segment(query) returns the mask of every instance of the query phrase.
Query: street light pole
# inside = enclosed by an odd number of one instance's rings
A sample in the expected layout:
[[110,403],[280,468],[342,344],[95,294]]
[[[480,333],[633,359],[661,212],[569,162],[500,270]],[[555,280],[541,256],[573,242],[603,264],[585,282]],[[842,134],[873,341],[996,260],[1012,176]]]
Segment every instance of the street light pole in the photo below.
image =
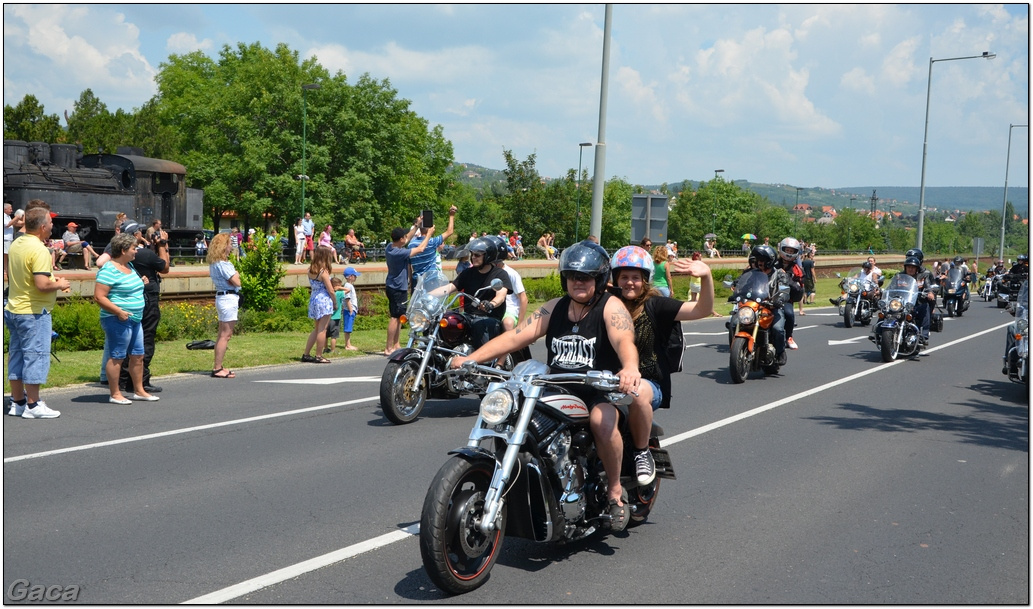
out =
[[984,51],[981,55],[938,59],[930,58],[928,74],[927,93],[927,100],[925,116],[925,126],[923,142],[923,153],[921,175],[920,195],[916,241],[916,247],[921,249],[923,244],[925,209],[924,199],[928,132],[930,99],[931,95],[931,85],[932,67],[935,62],[960,60],[981,58],[989,60],[995,58],[997,54]]
[[[719,206],[719,194],[715,189],[715,210],[712,214],[712,230],[711,232],[716,234],[716,211]],[[718,174],[722,173],[726,170],[722,169],[714,169],[715,177],[715,182],[718,178]],[[716,244],[716,238],[715,240],[715,246]]]
[[[584,142],[579,144],[579,163],[578,174],[576,183],[577,187],[576,224],[575,233],[575,238],[574,242],[577,243],[579,235],[580,207],[581,193],[580,184],[582,172],[582,157],[584,148],[593,146],[593,142]],[[647,237],[648,235],[648,226],[647,228]]]
[[321,89],[321,85],[317,83],[302,85],[303,95],[303,147],[302,172],[299,178],[302,182],[301,187],[301,195],[302,203],[301,216],[304,217],[305,211],[305,190],[308,179],[306,166],[307,130],[307,90],[314,89]]
[[796,187],[796,203],[794,207],[794,215],[795,219],[794,226],[794,232],[798,234],[798,220],[800,211],[798,205],[799,207],[799,192],[804,189],[801,187]]
[[1010,123],[1009,130],[1008,147],[1006,161],[1006,172],[1004,186],[1004,200],[1002,204],[1002,220],[1000,236],[1000,246],[998,259],[1003,259],[1004,255],[1005,237],[1007,202],[1008,176],[1010,163],[1010,152],[1012,129],[1016,127],[1023,128],[1028,128],[1028,124],[1015,125]]

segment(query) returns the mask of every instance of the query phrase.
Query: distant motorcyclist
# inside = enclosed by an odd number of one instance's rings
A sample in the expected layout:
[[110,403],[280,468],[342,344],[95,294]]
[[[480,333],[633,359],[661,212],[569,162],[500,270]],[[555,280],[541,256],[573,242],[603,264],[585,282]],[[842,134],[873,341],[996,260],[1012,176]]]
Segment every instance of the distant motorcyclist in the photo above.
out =
[[793,351],[798,348],[793,336],[793,331],[795,327],[795,316],[794,304],[802,300],[805,292],[803,285],[803,271],[799,261],[801,245],[797,239],[788,236],[780,242],[778,248],[779,256],[774,265],[785,272],[787,281],[790,288],[789,300],[783,305],[783,313],[785,317],[785,326],[786,346]]
[[1028,277],[1029,271],[1028,255],[1023,254],[1018,256],[1015,264],[1011,268],[1008,273],[1012,275],[1022,275]]
[[774,321],[770,329],[771,335],[771,343],[775,350],[777,364],[781,366],[786,364],[787,358],[785,353],[786,345],[785,315],[783,311],[784,305],[779,294],[780,287],[784,285],[789,286],[790,282],[785,271],[775,266],[778,256],[773,248],[766,244],[761,244],[754,247],[751,251],[750,258],[755,261],[756,268],[764,272],[769,278],[768,282],[769,292],[774,305],[773,311]]
[[935,282],[931,272],[921,269],[921,262],[919,258],[913,256],[905,259],[903,269],[904,273],[915,278],[919,291],[919,297],[914,308],[915,318],[915,324],[920,328],[920,339],[923,345],[928,344],[931,319],[930,315],[931,309],[935,304],[936,294],[929,289],[934,286]]
[[[471,335],[475,341],[475,346],[483,345],[502,331],[501,321],[506,311],[506,297],[513,289],[508,273],[498,265],[505,258],[506,251],[498,236],[487,236],[470,242],[467,247],[470,253],[471,267],[462,272],[450,283],[440,289],[445,296],[458,290],[477,297],[480,303],[475,307],[473,299],[464,299],[464,312],[477,315],[471,323]],[[495,278],[502,282],[502,288],[497,291],[490,291],[491,296],[485,296],[481,290],[489,286]]]

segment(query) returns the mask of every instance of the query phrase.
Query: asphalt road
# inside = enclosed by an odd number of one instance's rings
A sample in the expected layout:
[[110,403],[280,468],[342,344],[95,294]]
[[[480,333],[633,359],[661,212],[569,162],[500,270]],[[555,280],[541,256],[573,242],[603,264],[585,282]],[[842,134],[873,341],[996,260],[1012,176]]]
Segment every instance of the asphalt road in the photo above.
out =
[[63,412],[57,420],[4,419],[4,582],[6,603],[28,586],[78,587],[78,602],[104,604],[206,602],[260,603],[781,604],[1029,604],[1029,396],[1027,387],[1011,383],[1000,371],[1007,313],[978,301],[962,318],[948,319],[925,356],[883,365],[863,326],[846,329],[830,307],[798,317],[797,342],[782,375],[731,384],[723,318],[687,323],[685,371],[674,375],[674,406],[657,414],[679,479],[665,482],[648,522],[617,535],[601,536],[568,547],[509,539],[487,585],[460,598],[438,592],[423,571],[415,532],[427,486],[449,450],[464,443],[478,405],[475,399],[432,402],[414,424],[393,427],[380,413],[377,394],[385,359],[375,356],[326,365],[304,364],[239,371],[235,380],[215,380],[203,374],[164,378],[160,403],[111,406],[101,386],[43,391],[49,405]]

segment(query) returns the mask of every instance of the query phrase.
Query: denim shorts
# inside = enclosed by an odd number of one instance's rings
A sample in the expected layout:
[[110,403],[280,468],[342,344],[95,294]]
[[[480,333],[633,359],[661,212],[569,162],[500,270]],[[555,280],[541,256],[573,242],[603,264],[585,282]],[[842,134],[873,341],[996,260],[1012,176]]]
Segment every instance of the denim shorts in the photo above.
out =
[[127,354],[133,356],[144,356],[144,348],[142,326],[141,322],[130,319],[123,321],[114,316],[105,316],[100,318],[101,325],[105,333],[110,349],[110,358],[114,360],[122,360],[126,358]]
[[10,333],[8,371],[8,379],[12,381],[21,381],[27,385],[44,385],[49,373],[52,330],[52,315],[47,310],[40,314],[16,314],[4,310],[4,324]]
[[651,385],[653,392],[653,396],[650,405],[652,410],[655,411],[659,409],[662,402],[662,397],[663,397],[661,389],[657,382],[647,379],[641,379]]

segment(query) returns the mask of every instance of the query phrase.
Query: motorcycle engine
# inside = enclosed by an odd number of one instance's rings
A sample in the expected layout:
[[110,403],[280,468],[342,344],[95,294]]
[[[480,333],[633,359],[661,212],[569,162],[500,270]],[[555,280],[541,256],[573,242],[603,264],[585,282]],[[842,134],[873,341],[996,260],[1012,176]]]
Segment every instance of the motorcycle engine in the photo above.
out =
[[542,452],[552,464],[562,490],[559,500],[559,506],[567,523],[579,522],[584,515],[586,507],[586,499],[583,493],[585,475],[583,466],[578,457],[572,458],[570,430],[563,429],[557,432]]
[[[476,393],[478,389],[474,384],[455,376],[446,376],[448,389],[452,392],[460,394],[467,393]],[[468,344],[460,344],[454,350],[460,355],[451,355],[448,359],[444,368],[446,370],[450,369],[452,360],[460,356],[466,356],[473,352],[473,347]]]

